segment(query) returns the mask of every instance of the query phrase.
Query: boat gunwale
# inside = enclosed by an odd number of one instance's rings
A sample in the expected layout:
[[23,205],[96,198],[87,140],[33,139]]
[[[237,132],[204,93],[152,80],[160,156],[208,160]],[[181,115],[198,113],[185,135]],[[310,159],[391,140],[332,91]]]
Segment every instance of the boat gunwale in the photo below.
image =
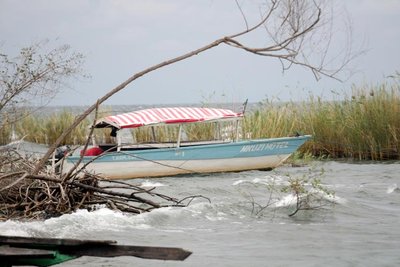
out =
[[[193,144],[187,145],[176,146],[170,147],[166,147],[130,148],[126,149],[126,147],[122,146],[120,151],[106,151],[101,154],[97,156],[83,156],[83,158],[88,159],[101,158],[105,156],[109,156],[125,154],[143,153],[144,154],[158,152],[183,151],[188,150],[194,148],[201,149],[223,147],[228,145],[231,146],[254,145],[266,142],[270,143],[277,142],[281,142],[287,140],[291,140],[306,139],[306,141],[312,137],[311,135],[299,135],[301,136],[283,137],[271,138],[253,139],[236,141],[232,141],[224,142],[222,139],[220,143],[218,140],[213,141],[198,141],[203,144],[194,144],[198,142],[190,142]],[[66,157],[71,161],[79,160],[82,156],[78,155],[71,155]],[[161,143],[151,143],[152,145]],[[172,142],[171,142],[171,144],[177,144]],[[145,145],[146,143],[140,144]],[[208,144],[207,142],[212,142]],[[117,147],[117,145],[114,146]]]

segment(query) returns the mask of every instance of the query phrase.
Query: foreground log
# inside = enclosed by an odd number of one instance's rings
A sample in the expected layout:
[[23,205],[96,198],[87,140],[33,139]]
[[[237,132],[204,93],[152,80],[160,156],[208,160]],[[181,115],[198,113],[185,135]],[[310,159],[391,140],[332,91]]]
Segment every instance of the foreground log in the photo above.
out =
[[0,236],[0,266],[28,265],[41,266],[49,266],[77,258],[83,256],[108,257],[131,256],[147,259],[169,260],[182,261],[192,254],[190,252],[180,248],[168,247],[133,246],[117,245],[115,241],[78,240],[72,239],[57,239],[4,236]]

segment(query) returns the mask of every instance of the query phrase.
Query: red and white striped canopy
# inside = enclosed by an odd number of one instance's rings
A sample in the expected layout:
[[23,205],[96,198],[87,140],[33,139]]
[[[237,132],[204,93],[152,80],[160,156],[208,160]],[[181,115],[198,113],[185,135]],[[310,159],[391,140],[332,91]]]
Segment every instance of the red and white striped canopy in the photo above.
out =
[[126,128],[132,128],[149,125],[162,124],[174,124],[187,123],[218,120],[238,118],[244,115],[241,113],[236,113],[228,109],[206,108],[182,107],[167,107],[165,108],[157,108],[147,109],[116,115],[109,116],[101,119],[97,122],[95,127],[99,128],[112,126],[119,129]]

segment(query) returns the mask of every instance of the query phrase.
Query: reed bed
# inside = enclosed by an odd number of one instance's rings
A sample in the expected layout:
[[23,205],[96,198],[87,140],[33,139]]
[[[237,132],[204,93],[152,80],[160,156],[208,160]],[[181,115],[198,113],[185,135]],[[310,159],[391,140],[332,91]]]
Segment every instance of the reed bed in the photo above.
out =
[[153,127],[146,127],[134,129],[131,132],[133,139],[134,140],[139,143],[145,143],[157,141],[162,142],[167,142],[176,141],[178,136],[178,127],[163,125],[165,126]]
[[[39,116],[29,115],[18,121],[15,126],[15,130],[17,135],[24,138],[25,141],[44,144],[53,144],[63,131],[64,131],[72,124],[75,119],[75,115],[69,111],[65,110],[59,113],[55,113],[48,116]],[[63,140],[62,145],[71,144],[82,144],[87,139],[88,129],[90,124],[90,120],[86,120],[71,132],[72,133]]]
[[[11,137],[13,134],[19,138],[30,142],[48,145],[54,143],[59,136],[74,122],[76,115],[74,112],[68,109],[65,109],[60,112],[48,115],[44,115],[35,113],[33,114],[28,111],[21,111],[20,119],[12,123],[6,117],[0,125],[0,145],[5,145],[12,141]],[[66,137],[60,145],[77,145],[84,144],[88,138],[90,125],[93,124],[94,116],[90,116],[85,120]],[[110,134],[110,129],[104,129],[106,130],[94,132],[95,141],[102,143],[108,143],[112,142]],[[107,108],[98,112],[102,116],[106,116],[112,113],[111,108]]]
[[247,115],[244,125],[244,136],[249,135],[253,138],[287,136],[297,133],[312,134],[313,140],[305,144],[299,151],[319,157],[365,159],[378,160],[399,159],[400,137],[400,89],[398,84],[383,84],[379,86],[368,86],[361,88],[355,88],[351,96],[345,96],[344,100],[327,102],[318,97],[310,96],[307,102],[297,103],[292,102],[281,105],[277,105],[270,102],[264,102],[254,111]]
[[[367,86],[354,88],[351,95],[340,96],[341,100],[331,101],[324,101],[321,97],[310,95],[308,100],[303,102],[276,103],[269,101],[264,101],[247,113],[241,125],[241,135],[243,139],[279,137],[299,134],[311,134],[314,138],[301,147],[300,154],[310,154],[317,157],[367,159],[377,160],[400,159],[400,83],[385,83],[377,86]],[[28,116],[16,123],[14,129],[18,135],[28,141],[39,143],[51,144],[73,121],[75,117],[71,111],[65,111],[47,117],[35,116]],[[138,142],[149,142],[154,140],[154,136],[160,141],[166,142],[176,140],[178,135],[178,127],[165,126],[163,127],[146,127],[132,131],[133,139]],[[198,140],[214,139],[218,137],[215,133],[218,128],[214,123],[187,125],[183,139]],[[74,131],[62,144],[84,144],[86,140],[93,118],[89,118],[78,127]],[[10,140],[11,126],[4,122],[0,128],[0,142],[4,144]],[[109,132],[95,132],[97,142],[111,142]],[[226,134],[226,130],[234,128],[233,124],[221,125],[222,132]],[[111,110],[102,111],[101,117],[111,113]],[[233,135],[222,137],[232,139]]]
[[[399,159],[400,133],[400,92],[398,84],[389,86],[384,84],[378,87],[368,87],[355,89],[352,96],[342,102],[337,102],[326,104],[327,114],[325,119],[314,120],[313,125],[312,133],[315,137],[315,143],[316,153],[320,153],[330,155],[334,157],[346,157],[360,159],[385,160],[386,159]],[[317,112],[319,111],[318,107],[310,106]],[[314,119],[315,113],[310,113],[310,118]],[[328,152],[322,153],[322,149]]]
[[[231,135],[230,130],[232,130],[232,123],[223,123],[219,124],[213,123],[209,123],[197,124],[186,124],[182,133],[181,140],[184,141],[188,140],[195,141],[216,140],[221,138],[224,139],[232,139],[234,135]],[[162,142],[175,142],[178,138],[179,130],[179,126],[175,125],[163,125],[165,126],[150,127],[152,126],[133,129],[131,133],[134,140],[139,143],[151,142],[155,140]]]
[[11,135],[12,137],[12,125],[9,120],[7,116],[7,114],[3,119],[0,125],[0,145],[4,145],[10,143],[12,140]]

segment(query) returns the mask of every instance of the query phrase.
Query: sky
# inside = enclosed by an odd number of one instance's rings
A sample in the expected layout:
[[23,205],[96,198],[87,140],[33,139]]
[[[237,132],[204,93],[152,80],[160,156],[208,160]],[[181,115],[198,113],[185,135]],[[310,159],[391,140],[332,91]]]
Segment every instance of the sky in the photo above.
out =
[[[194,1],[172,0],[166,1],[112,0],[72,0],[68,1],[54,0],[0,0],[0,52],[14,57],[21,48],[46,39],[54,47],[64,44],[70,45],[73,50],[85,55],[84,72],[91,77],[68,80],[68,85],[51,101],[50,105],[89,105],[134,74],[147,68],[201,47],[224,36],[241,31],[245,28],[245,23],[234,0],[210,0]],[[331,44],[333,53],[344,46],[343,28],[339,25],[348,19],[351,23],[353,52],[359,54],[348,67],[352,74],[342,82],[325,77],[317,81],[309,70],[295,66],[284,72],[279,61],[274,58],[256,56],[237,49],[222,45],[193,57],[150,73],[140,78],[105,102],[110,105],[171,104],[221,102],[225,103],[242,102],[247,99],[251,102],[258,102],[267,99],[277,101],[295,101],[307,99],[311,94],[328,100],[351,93],[352,86],[375,85],[387,81],[389,76],[400,70],[400,0],[337,0],[334,5],[334,33]],[[259,16],[260,0],[240,0],[240,4],[250,24]],[[247,39],[257,46],[265,45],[265,35],[255,35]]]

